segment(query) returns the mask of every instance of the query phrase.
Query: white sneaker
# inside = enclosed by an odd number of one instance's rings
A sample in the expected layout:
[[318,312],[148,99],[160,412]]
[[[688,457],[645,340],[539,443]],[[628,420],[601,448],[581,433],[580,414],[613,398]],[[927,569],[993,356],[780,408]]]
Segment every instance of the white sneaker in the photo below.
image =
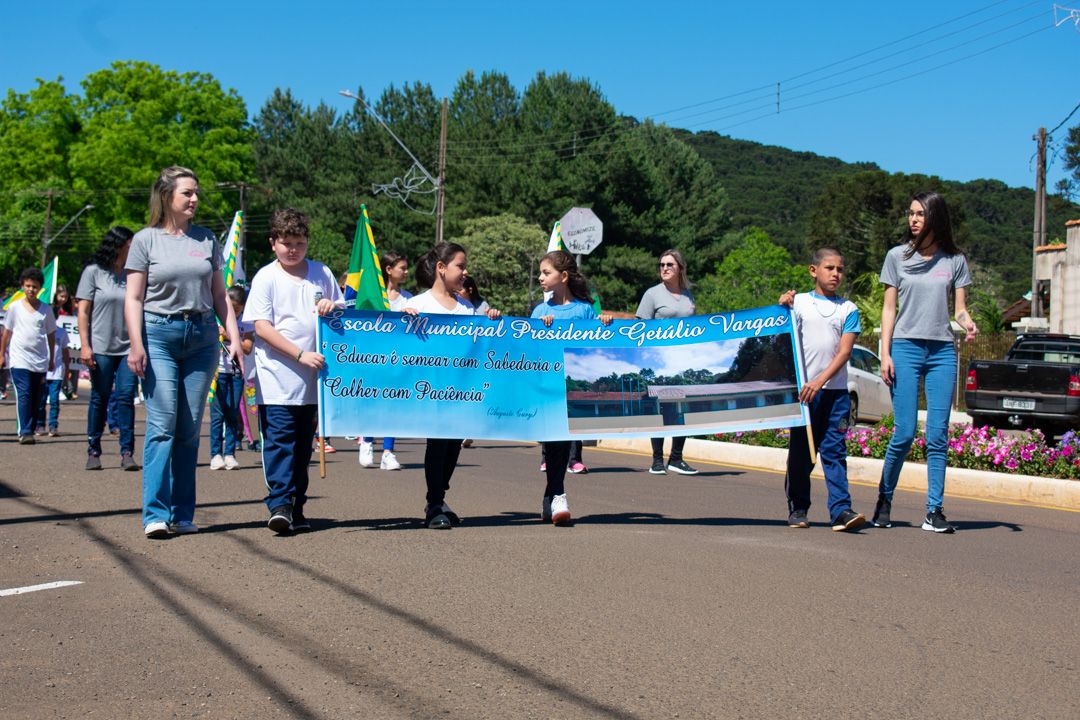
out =
[[224,458],[220,455],[215,455],[212,459],[210,463],[210,470],[222,470],[225,466],[225,462]]
[[199,532],[199,528],[191,521],[181,521],[169,526],[168,527],[169,532],[180,535],[185,534],[193,534]]
[[234,455],[224,456],[224,470],[234,470],[240,468],[240,466]]
[[559,526],[565,526],[570,524],[571,518],[566,493],[551,497],[551,515],[553,524]]
[[143,403],[144,397],[141,391],[134,399],[133,402],[134,405],[139,405]]
[[382,453],[380,465],[380,469],[385,470],[400,470],[401,466],[393,452],[384,450]]
[[374,465],[373,447],[373,443],[367,442],[361,442],[359,450],[359,464],[363,467],[370,467]]
[[147,538],[161,538],[166,536],[169,531],[169,527],[167,523],[159,521],[155,521],[144,526],[144,533]]
[[552,518],[552,496],[545,496],[542,501],[541,520],[543,522],[551,522]]

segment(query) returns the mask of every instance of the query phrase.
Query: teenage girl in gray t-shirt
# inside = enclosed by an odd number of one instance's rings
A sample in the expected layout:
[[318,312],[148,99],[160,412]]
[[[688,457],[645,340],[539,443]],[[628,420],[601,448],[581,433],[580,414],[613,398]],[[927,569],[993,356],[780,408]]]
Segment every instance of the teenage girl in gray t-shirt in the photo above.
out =
[[971,284],[966,259],[954,242],[948,209],[944,199],[937,192],[916,193],[910,205],[905,243],[888,251],[880,279],[886,287],[881,325],[881,376],[892,389],[895,427],[885,457],[873,525],[884,528],[891,527],[891,502],[901,469],[915,437],[920,379],[924,382],[927,407],[926,436],[928,477],[927,514],[922,529],[940,533],[955,532],[942,511],[948,443],[948,425],[957,374],[957,361],[948,309],[950,300],[954,301],[956,321],[966,330],[965,342],[974,339],[978,329],[966,309],[966,288]]
[[[685,261],[679,250],[671,249],[662,254],[659,261],[659,272],[661,283],[649,289],[644,293],[635,314],[639,319],[668,319],[691,316],[697,313],[693,296],[689,289]],[[680,474],[697,474],[697,470],[687,464],[681,455],[687,438],[681,436],[672,438],[671,450],[666,468],[663,459],[663,438],[652,438],[653,457],[650,474],[665,474],[667,469]]]

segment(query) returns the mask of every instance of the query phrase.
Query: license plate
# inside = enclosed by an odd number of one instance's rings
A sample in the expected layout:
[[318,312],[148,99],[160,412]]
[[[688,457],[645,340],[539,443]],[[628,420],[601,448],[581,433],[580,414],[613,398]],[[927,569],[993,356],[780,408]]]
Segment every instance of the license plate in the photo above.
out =
[[1035,406],[1035,400],[1023,400],[1006,398],[1002,400],[1003,408],[1007,409],[1022,410],[1034,410]]

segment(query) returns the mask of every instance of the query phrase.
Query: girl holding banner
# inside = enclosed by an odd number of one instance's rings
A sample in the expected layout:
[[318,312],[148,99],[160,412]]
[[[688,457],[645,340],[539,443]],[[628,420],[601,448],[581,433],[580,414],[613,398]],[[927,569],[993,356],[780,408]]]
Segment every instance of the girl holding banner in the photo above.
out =
[[[597,315],[593,307],[586,279],[579,271],[573,255],[565,251],[558,250],[547,253],[541,260],[538,280],[545,295],[550,292],[550,298],[536,306],[530,316],[534,319],[540,319],[548,328],[556,318],[563,320],[589,320],[598,319],[606,326],[613,320],[610,314]],[[551,522],[557,526],[570,525],[571,519],[564,483],[572,441],[544,442],[545,468],[547,483],[542,501],[541,522]]]
[[[419,268],[426,271],[424,280],[430,281],[430,290],[408,300],[403,312],[413,315],[422,313],[435,314],[475,315],[473,305],[460,302],[458,296],[467,275],[467,262],[465,248],[455,243],[441,242],[418,261]],[[427,485],[425,524],[432,529],[448,529],[461,520],[445,503],[445,496],[461,450],[462,439],[431,438],[427,440],[425,456],[425,477]],[[499,310],[489,309],[486,314],[489,319],[496,320],[502,315]]]
[[[685,317],[697,314],[693,296],[689,289],[689,283],[686,272],[686,263],[679,250],[671,249],[661,255],[659,262],[659,272],[661,283],[649,289],[644,294],[634,315],[641,319],[667,319]],[[666,468],[663,461],[663,438],[652,438],[653,457],[650,474],[666,474],[666,469],[681,474],[693,475],[699,472],[683,460],[682,455],[686,437],[672,437],[671,450]]]

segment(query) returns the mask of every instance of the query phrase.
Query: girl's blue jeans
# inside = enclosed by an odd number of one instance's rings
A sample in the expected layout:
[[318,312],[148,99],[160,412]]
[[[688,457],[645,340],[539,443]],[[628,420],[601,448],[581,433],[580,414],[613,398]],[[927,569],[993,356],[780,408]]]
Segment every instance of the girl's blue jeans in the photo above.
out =
[[193,520],[196,497],[196,465],[203,412],[219,355],[218,331],[214,313],[161,316],[148,312],[144,314],[147,361],[143,384],[146,412],[146,430],[143,455],[143,524],[160,521],[171,524]]
[[927,494],[927,511],[931,512],[943,506],[948,439],[949,420],[955,388],[957,369],[956,353],[952,342],[910,339],[893,339],[891,353],[895,369],[895,379],[892,386],[893,413],[895,422],[893,435],[887,448],[878,491],[891,501],[902,468],[916,434],[920,380],[924,382],[927,408],[926,432],[928,485]]

